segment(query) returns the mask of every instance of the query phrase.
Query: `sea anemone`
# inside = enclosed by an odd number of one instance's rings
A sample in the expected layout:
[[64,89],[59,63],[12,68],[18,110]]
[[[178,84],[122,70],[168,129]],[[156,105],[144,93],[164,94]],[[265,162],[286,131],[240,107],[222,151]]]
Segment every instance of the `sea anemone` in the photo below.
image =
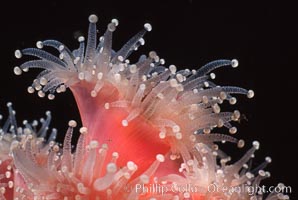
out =
[[[134,36],[118,51],[112,50],[112,35],[119,23],[117,19],[112,20],[103,36],[97,39],[96,23],[98,19],[96,15],[90,15],[87,45],[83,36],[79,37],[79,48],[73,51],[63,44],[55,40],[38,41],[35,48],[29,48],[15,51],[15,57],[32,56],[39,58],[28,61],[14,68],[14,74],[19,75],[34,67],[44,69],[27,89],[30,94],[36,91],[39,97],[47,96],[51,100],[55,99],[55,94],[63,92],[69,87],[77,102],[83,125],[80,131],[81,135],[73,152],[71,146],[71,139],[76,122],[71,120],[61,149],[54,141],[37,143],[40,133],[34,134],[25,140],[12,139],[11,145],[3,151],[10,159],[18,174],[18,181],[14,183],[15,198],[35,200],[48,199],[95,199],[191,199],[195,200],[206,199],[260,199],[264,195],[257,191],[250,192],[248,188],[259,185],[261,180],[270,174],[263,169],[271,160],[268,156],[265,162],[252,171],[247,163],[259,147],[259,142],[254,142],[252,147],[239,161],[229,165],[230,158],[218,148],[215,142],[225,141],[235,143],[240,148],[244,146],[244,141],[230,136],[212,132],[215,127],[226,127],[232,135],[238,131],[230,122],[239,120],[241,113],[237,110],[230,112],[221,112],[220,104],[227,100],[232,106],[237,100],[232,94],[243,94],[250,98],[254,96],[254,91],[232,86],[219,86],[209,79],[215,79],[214,69],[226,66],[237,67],[239,62],[235,59],[229,60],[225,59],[213,61],[196,70],[178,70],[175,65],[164,67],[165,61],[152,51],[147,55],[142,55],[136,63],[132,63],[127,59],[130,54],[146,43],[142,36],[153,28],[147,23],[141,31]],[[209,186],[214,184],[218,187],[242,187],[240,192],[209,191]],[[155,183],[162,188],[166,188],[166,193],[162,192],[138,190],[138,186],[147,187]],[[288,196],[281,193],[272,193],[267,199],[288,199]],[[197,191],[175,191],[182,185],[191,185]],[[17,131],[13,112],[10,107],[11,131]],[[43,49],[53,47],[60,53],[56,56]],[[45,120],[42,129],[45,123],[47,128],[50,120]],[[45,138],[45,134],[42,130],[41,138]]]
[[[86,51],[83,37],[79,37],[80,47],[72,52],[63,44],[55,40],[37,41],[37,49],[31,48],[15,51],[15,57],[20,58],[24,55],[34,56],[41,59],[28,61],[13,69],[17,75],[31,68],[40,68],[44,69],[27,89],[30,93],[36,90],[40,97],[44,97],[46,92],[49,92],[48,99],[54,99],[54,93],[64,92],[68,87],[72,90],[79,108],[83,124],[89,131],[87,143],[95,139],[102,142],[109,140],[111,148],[118,152],[124,152],[123,159],[128,160],[134,159],[137,164],[144,163],[144,158],[151,164],[157,154],[166,154],[170,149],[173,155],[183,154],[187,161],[190,157],[189,153],[196,141],[191,138],[196,130],[197,135],[204,132],[208,133],[215,127],[227,127],[232,134],[236,133],[236,128],[231,126],[230,121],[239,119],[240,115],[239,111],[229,112],[220,112],[220,104],[227,99],[231,104],[235,104],[236,98],[230,95],[234,93],[244,94],[251,98],[254,94],[252,90],[248,91],[239,87],[223,86],[218,86],[209,80],[214,74],[208,75],[212,70],[224,66],[238,67],[238,60],[219,60],[208,63],[199,70],[178,70],[173,64],[168,68],[161,65],[165,62],[154,52],[150,52],[148,57],[143,54],[137,63],[131,64],[127,58],[131,53],[144,43],[143,37],[146,32],[152,30],[151,25],[145,24],[143,29],[129,40],[118,52],[112,51],[112,34],[118,24],[117,20],[112,20],[103,36],[99,40],[99,44],[97,45],[96,23],[98,18],[91,14]],[[53,47],[59,50],[59,58],[41,49],[47,46]],[[134,147],[130,152],[126,145]]]
[[[12,103],[7,103],[9,115],[2,127],[0,127],[0,186],[1,190],[0,195],[0,199],[13,199],[14,190],[17,191],[21,187],[25,186],[25,179],[27,184],[32,179],[27,179],[27,176],[23,176],[24,168],[19,168],[19,163],[22,163],[24,161],[28,161],[25,158],[33,159],[35,163],[44,163],[44,162],[48,156],[48,150],[54,146],[57,132],[57,130],[53,128],[50,134],[48,134],[49,126],[51,119],[51,115],[50,111],[46,111],[46,118],[41,118],[39,121],[37,120],[32,121],[31,123],[26,120],[23,121],[23,126],[18,126],[17,121],[15,116],[16,112],[12,109]],[[23,158],[17,158],[14,153],[17,148],[21,150]],[[31,171],[29,173],[33,174],[37,171]],[[27,170],[31,167],[26,166]],[[21,174],[20,176],[19,171]],[[2,120],[2,114],[1,117]]]

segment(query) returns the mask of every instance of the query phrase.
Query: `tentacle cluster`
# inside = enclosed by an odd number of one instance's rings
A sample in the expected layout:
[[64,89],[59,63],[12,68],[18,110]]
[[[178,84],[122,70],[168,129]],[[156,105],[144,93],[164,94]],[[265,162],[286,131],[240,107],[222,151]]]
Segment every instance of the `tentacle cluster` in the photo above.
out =
[[[56,133],[57,135],[57,130],[53,128],[50,134],[48,134],[49,130],[49,126],[51,119],[51,114],[48,110],[46,113],[46,118],[41,118],[40,122],[36,120],[30,123],[26,120],[23,121],[23,125],[19,126],[15,117],[16,113],[12,107],[12,103],[7,103],[9,115],[6,120],[0,128],[0,191],[1,189],[0,199],[5,199],[5,197],[11,195],[7,193],[12,193],[15,182],[15,162],[19,162],[19,159],[15,159],[13,155],[13,149],[17,147],[24,148],[30,143],[30,147],[27,147],[27,152],[23,152],[27,156],[32,157],[33,151],[35,155],[36,159],[43,160],[48,154],[48,149],[52,147],[55,143]],[[3,119],[2,115],[0,115],[0,119]]]
[[[138,193],[134,190],[128,189],[128,181],[130,185],[143,184],[147,184],[150,178],[152,178],[158,167],[165,160],[164,156],[160,154],[156,156],[156,161],[144,172],[140,176],[132,178],[133,174],[137,171],[138,167],[133,161],[128,161],[126,166],[122,167],[117,166],[118,152],[109,152],[107,143],[100,146],[98,141],[92,141],[88,144],[85,144],[85,136],[89,133],[85,127],[80,128],[80,137],[76,145],[76,149],[73,152],[71,143],[74,127],[76,127],[76,122],[72,120],[69,123],[69,127],[66,133],[62,149],[60,144],[55,141],[57,130],[53,128],[50,134],[47,134],[51,118],[51,113],[47,110],[45,119],[41,117],[40,124],[37,120],[33,120],[30,124],[27,120],[23,120],[23,126],[18,126],[14,111],[11,103],[7,103],[9,115],[1,128],[0,153],[0,199],[6,200],[10,199],[13,192],[15,199],[33,200],[41,200],[45,199],[49,200],[72,199],[138,199]],[[107,154],[112,154],[112,158],[105,167]]]
[[[156,176],[156,172],[160,168],[160,164],[170,159],[170,156],[156,155],[156,161],[143,173],[137,177],[132,177],[139,167],[132,161],[128,161],[126,166],[120,168],[117,164],[117,160],[120,155],[116,152],[109,152],[107,144],[99,145],[99,141],[92,141],[85,145],[85,138],[88,133],[87,127],[80,128],[80,137],[73,152],[71,143],[73,132],[76,122],[72,120],[69,123],[69,127],[66,133],[62,149],[54,140],[56,133],[55,128],[48,140],[44,140],[51,116],[47,111],[47,119],[41,119],[41,128],[37,131],[37,121],[30,124],[25,120],[23,123],[26,128],[18,127],[19,135],[12,137],[13,133],[9,132],[3,135],[10,135],[11,140],[8,151],[2,151],[1,159],[6,158],[2,163],[10,162],[5,166],[7,170],[0,179],[10,179],[2,182],[1,193],[3,200],[6,189],[15,190],[15,198],[27,200],[34,199],[38,200],[78,199],[155,199],[159,200],[166,199],[194,199],[207,198],[240,199],[262,198],[262,194],[252,191],[248,187],[257,187],[262,179],[269,177],[271,173],[263,171],[267,164],[271,162],[271,158],[266,157],[265,162],[255,169],[251,170],[248,163],[254,155],[255,150],[259,149],[259,143],[255,141],[252,148],[238,162],[229,165],[230,158],[222,155],[221,151],[217,148],[211,148],[208,144],[212,144],[218,139],[215,134],[212,140],[201,135],[203,143],[196,143],[191,159],[181,163],[179,172],[162,176]],[[10,102],[8,104],[10,116],[1,130],[7,132],[6,126],[10,126],[10,130],[14,129],[15,115]],[[288,196],[281,193],[271,193],[266,199],[288,199]],[[161,190],[147,193],[137,188],[148,188],[155,184]],[[226,193],[214,192],[215,188],[229,188]],[[106,156],[112,153],[112,159],[105,166]],[[6,150],[2,144],[7,144],[8,139],[1,142],[1,147]],[[220,164],[216,163],[220,157]],[[239,191],[234,188],[241,187]],[[278,184],[280,188],[285,186]],[[214,184],[211,189],[210,184]]]
[[25,182],[25,187],[16,187],[16,196],[21,199],[37,199],[35,200],[65,199],[138,199],[138,193],[134,190],[130,190],[127,186],[128,182],[133,185],[140,184],[146,184],[153,175],[161,162],[164,162],[164,155],[157,155],[156,160],[141,176],[135,178],[131,178],[137,169],[137,165],[132,161],[128,161],[127,165],[121,168],[117,164],[117,160],[119,156],[118,152],[112,152],[112,158],[105,167],[106,156],[109,154],[107,143],[100,146],[98,141],[92,141],[87,145],[85,145],[85,137],[87,133],[87,128],[83,127],[79,130],[81,134],[73,154],[71,150],[71,140],[76,121],[69,121],[69,127],[66,133],[62,150],[58,145],[54,145],[47,151],[47,157],[41,163],[38,157],[40,150],[32,147],[32,140],[27,140],[24,145],[18,145],[12,149],[15,165]]
[[[119,51],[112,50],[112,34],[118,25],[118,20],[112,20],[103,36],[99,38],[99,42],[97,46],[97,38],[96,25],[97,17],[91,14],[86,49],[83,37],[79,37],[80,47],[72,52],[63,44],[55,40],[37,41],[37,49],[31,48],[15,51],[15,57],[20,58],[24,55],[34,56],[40,59],[28,61],[13,69],[17,75],[31,68],[42,68],[43,70],[28,89],[29,94],[37,90],[40,97],[44,97],[46,92],[49,92],[48,98],[53,100],[55,92],[59,93],[65,91],[67,87],[73,87],[79,84],[89,83],[91,87],[86,88],[92,97],[105,99],[99,95],[101,90],[111,84],[118,92],[119,96],[116,101],[103,103],[105,109],[123,109],[127,110],[127,115],[122,121],[122,126],[129,126],[129,122],[138,117],[143,117],[151,123],[159,132],[159,139],[167,139],[171,145],[173,153],[180,153],[183,149],[179,149],[177,143],[187,144],[188,137],[200,133],[209,133],[213,128],[225,126],[232,135],[238,130],[229,123],[233,120],[237,121],[241,115],[237,109],[233,112],[221,112],[219,105],[226,99],[232,104],[236,104],[236,98],[231,94],[245,94],[251,99],[254,95],[254,91],[232,86],[218,86],[210,80],[215,78],[215,74],[210,72],[215,69],[225,66],[237,67],[239,62],[235,59],[231,60],[217,60],[209,63],[198,70],[177,70],[177,66],[171,65],[167,68],[162,65],[166,62],[154,52],[150,52],[148,56],[142,55],[137,63],[131,63],[127,58],[132,52],[145,43],[144,34],[152,29],[151,24],[145,24],[143,29],[129,40]],[[59,58],[41,49],[47,46],[54,47],[59,51]]]
[[[184,198],[199,199],[263,199],[263,194],[269,191],[261,187],[260,182],[264,179],[270,177],[270,173],[263,170],[271,161],[271,157],[266,157],[264,162],[254,169],[251,169],[251,161],[254,156],[255,151],[259,148],[260,143],[254,140],[253,146],[243,157],[233,164],[229,164],[231,158],[227,156],[223,156],[221,151],[218,149],[213,149],[208,145],[201,143],[196,144],[192,159],[182,162],[179,171],[182,174],[172,174],[156,179],[156,182],[167,188],[172,188],[171,192],[173,196],[178,195],[180,200]],[[280,193],[285,186],[281,183],[276,186],[278,190],[274,191],[274,189],[265,199],[289,199],[289,196]]]

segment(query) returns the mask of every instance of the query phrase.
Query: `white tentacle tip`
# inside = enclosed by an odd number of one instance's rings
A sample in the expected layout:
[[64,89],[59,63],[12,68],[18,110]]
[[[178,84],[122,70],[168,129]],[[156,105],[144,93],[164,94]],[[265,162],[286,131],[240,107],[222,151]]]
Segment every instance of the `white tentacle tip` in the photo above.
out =
[[77,122],[74,120],[70,120],[68,124],[69,127],[73,127],[73,128],[77,126]]
[[129,126],[128,125],[128,121],[126,120],[122,120],[122,125],[125,127]]
[[239,63],[240,62],[236,59],[232,59],[231,62],[231,66],[234,68],[238,67]]
[[99,20],[98,19],[97,15],[93,14],[91,15],[90,15],[88,19],[90,23],[95,23]]
[[238,148],[243,148],[245,145],[245,141],[242,139],[240,139],[237,144]]
[[253,90],[249,90],[247,93],[247,97],[249,98],[253,98],[254,96],[255,95]]
[[14,53],[16,58],[20,59],[22,56],[22,52],[20,50],[16,50]]
[[146,31],[150,32],[152,29],[152,28],[151,24],[147,23],[143,25],[145,26],[144,27]]
[[80,36],[79,38],[78,36],[78,42],[84,42],[85,41],[85,37],[84,36]]
[[48,94],[48,99],[50,100],[54,100],[55,99],[55,95],[53,94]]
[[106,166],[108,167],[106,168],[108,173],[115,173],[117,170],[117,165],[114,163],[110,163]]
[[271,157],[266,157],[265,160],[267,163],[271,163],[272,161]]
[[86,134],[88,131],[89,130],[85,127],[81,127],[79,131],[81,134]]
[[37,41],[36,43],[36,47],[40,49],[44,48],[42,47],[44,46],[42,41]]
[[260,146],[260,143],[257,141],[253,141],[253,145],[256,150],[258,150]]
[[161,154],[157,154],[156,156],[156,160],[160,162],[164,162],[165,161],[165,157]]
[[113,19],[110,21],[116,25],[114,26],[118,26],[119,24],[119,20],[114,18],[115,19]]
[[110,104],[109,103],[105,103],[104,105],[105,109],[109,110],[108,109],[110,108]]
[[15,66],[13,70],[15,75],[21,75],[22,73],[22,69],[20,67],[16,66],[16,68]]

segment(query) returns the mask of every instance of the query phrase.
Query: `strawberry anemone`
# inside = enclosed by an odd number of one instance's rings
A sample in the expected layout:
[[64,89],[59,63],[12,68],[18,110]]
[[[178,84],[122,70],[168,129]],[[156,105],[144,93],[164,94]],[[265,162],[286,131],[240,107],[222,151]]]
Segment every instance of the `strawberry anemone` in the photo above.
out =
[[[271,159],[267,158],[252,174],[247,164],[258,147],[258,142],[254,142],[252,149],[247,152],[244,157],[234,164],[227,164],[229,159],[213,142],[226,141],[236,143],[240,148],[244,146],[244,141],[230,136],[210,132],[217,127],[226,127],[232,135],[238,131],[230,122],[239,120],[241,113],[237,110],[230,112],[222,112],[220,106],[225,100],[234,105],[237,100],[232,94],[243,94],[250,98],[254,96],[254,91],[232,86],[218,86],[211,80],[215,78],[214,69],[226,66],[237,67],[239,62],[235,59],[229,60],[225,59],[213,61],[196,70],[184,69],[179,71],[175,65],[164,67],[165,61],[152,51],[147,55],[142,55],[136,63],[131,63],[128,56],[146,42],[142,37],[153,28],[147,23],[141,31],[135,35],[118,51],[112,50],[112,36],[118,25],[118,20],[114,19],[108,24],[106,32],[98,40],[96,25],[98,19],[96,15],[90,15],[87,45],[83,36],[79,37],[79,48],[73,51],[59,41],[53,40],[38,41],[35,48],[29,48],[15,51],[15,57],[32,56],[38,58],[27,61],[13,69],[17,76],[33,68],[42,68],[42,71],[28,88],[29,93],[37,92],[39,98],[47,95],[50,100],[55,99],[55,94],[63,92],[69,87],[77,102],[83,125],[80,130],[81,135],[73,153],[71,149],[71,140],[73,129],[76,125],[75,121],[70,121],[62,149],[53,144],[47,151],[48,155],[40,163],[37,158],[40,148],[32,148],[34,139],[26,140],[25,145],[14,145],[12,152],[15,165],[22,178],[23,187],[18,187],[18,194],[26,199],[131,199],[239,199],[262,198],[262,194],[256,192],[249,194],[249,185],[258,186],[262,179],[269,176],[263,169]],[[215,183],[219,187],[248,186],[238,192],[210,192],[208,186]],[[154,184],[167,189],[166,193],[147,190]],[[186,190],[180,191],[180,186],[190,184],[196,188],[196,192]],[[280,193],[272,193],[268,199],[289,198]],[[57,57],[43,49],[52,47],[58,50]]]
[[[236,133],[236,128],[231,126],[229,121],[238,119],[240,115],[239,111],[231,112],[220,112],[219,104],[226,100],[233,104],[236,102],[236,98],[231,96],[232,93],[246,94],[249,98],[253,97],[253,92],[241,88],[228,86],[220,87],[210,81],[208,73],[219,67],[226,66],[238,67],[238,60],[219,60],[209,63],[198,70],[177,70],[176,66],[172,65],[168,68],[163,66],[165,61],[154,52],[150,52],[148,56],[142,55],[137,63],[131,64],[127,57],[141,45],[145,44],[144,34],[152,29],[151,24],[145,24],[143,29],[129,40],[118,52],[112,50],[112,35],[119,23],[116,19],[112,20],[103,36],[99,38],[99,44],[97,44],[97,32],[96,28],[97,16],[91,14],[86,50],[83,37],[79,37],[80,47],[72,52],[63,44],[55,40],[37,41],[37,48],[30,48],[16,51],[15,55],[18,59],[24,55],[34,56],[40,59],[28,61],[13,69],[17,75],[31,68],[40,68],[44,69],[27,89],[31,93],[36,91],[41,98],[48,92],[48,98],[53,99],[56,93],[64,92],[69,87],[74,94],[81,116],[83,124],[88,130],[87,143],[94,139],[104,143],[110,143],[111,148],[117,152],[121,152],[122,158],[118,162],[125,165],[125,160],[134,160],[137,164],[141,164],[139,170],[142,171],[148,167],[155,158],[156,154],[165,154],[171,151],[172,157],[181,153],[187,155],[192,145],[186,145],[192,143],[188,136],[193,136],[195,131],[200,132],[210,132],[215,126],[225,126],[229,128],[231,133]],[[58,57],[43,50],[45,46],[54,47],[60,52]]]

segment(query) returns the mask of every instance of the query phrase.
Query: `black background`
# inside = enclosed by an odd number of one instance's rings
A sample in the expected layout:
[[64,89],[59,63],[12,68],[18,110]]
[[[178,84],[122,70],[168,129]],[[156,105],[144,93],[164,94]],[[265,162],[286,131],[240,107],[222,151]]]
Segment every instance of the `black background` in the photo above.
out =
[[[217,78],[215,82],[221,85],[235,85],[254,90],[257,96],[251,100],[242,97],[238,98],[237,108],[245,114],[248,120],[242,120],[241,124],[237,126],[239,131],[236,137],[245,139],[249,145],[255,138],[261,142],[261,150],[256,153],[256,163],[262,162],[265,156],[270,155],[273,159],[273,163],[267,168],[273,176],[264,182],[268,185],[274,185],[281,182],[291,186],[294,193],[297,174],[297,168],[294,163],[297,155],[297,143],[293,136],[298,132],[293,130],[297,118],[290,117],[286,111],[294,112],[295,102],[294,94],[297,81],[289,71],[290,67],[289,55],[293,57],[298,54],[297,47],[293,52],[290,46],[282,47],[283,43],[281,35],[283,31],[279,3],[270,2],[261,4],[250,1],[235,2],[186,0],[168,1],[104,1],[99,0],[95,1],[66,2],[62,1],[33,1],[17,2],[13,1],[1,6],[1,52],[0,103],[1,113],[6,114],[5,102],[12,101],[17,112],[18,119],[32,119],[43,116],[46,110],[51,110],[53,117],[52,125],[60,130],[60,139],[63,136],[68,120],[73,119],[80,120],[75,102],[70,92],[58,95],[54,101],[38,98],[36,94],[30,96],[26,91],[36,73],[32,72],[25,74],[20,77],[15,76],[12,71],[14,66],[21,63],[12,56],[15,49],[35,46],[36,41],[50,38],[60,40],[72,49],[79,46],[74,37],[79,33],[86,35],[88,24],[88,16],[93,13],[99,16],[99,32],[103,33],[107,24],[111,19],[116,18],[121,22],[114,36],[114,49],[119,49],[123,43],[143,27],[143,23],[152,23],[153,31],[145,35],[146,45],[132,56],[135,60],[140,54],[155,50],[166,61],[166,65],[174,64],[180,67],[197,68],[210,61],[222,58],[237,58],[241,65],[235,69],[229,67],[215,71]],[[239,156],[246,151],[231,147],[232,155]]]

